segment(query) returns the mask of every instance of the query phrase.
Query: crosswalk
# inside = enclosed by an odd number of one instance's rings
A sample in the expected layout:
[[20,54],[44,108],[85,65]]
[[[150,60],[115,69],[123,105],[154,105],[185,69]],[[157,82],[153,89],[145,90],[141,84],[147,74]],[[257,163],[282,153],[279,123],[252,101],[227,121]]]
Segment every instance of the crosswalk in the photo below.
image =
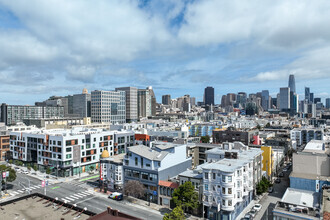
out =
[[[13,195],[14,196],[21,194],[23,194],[29,191],[32,191],[38,189],[42,187],[40,183],[39,185],[35,185],[33,186],[27,187],[24,189],[22,189],[10,192],[9,194]],[[48,186],[53,184],[49,183],[48,182]]]
[[91,191],[86,191],[78,193],[65,197],[64,197],[60,199],[67,203],[71,203],[75,201],[76,200],[80,200],[85,197],[93,195],[93,192]]

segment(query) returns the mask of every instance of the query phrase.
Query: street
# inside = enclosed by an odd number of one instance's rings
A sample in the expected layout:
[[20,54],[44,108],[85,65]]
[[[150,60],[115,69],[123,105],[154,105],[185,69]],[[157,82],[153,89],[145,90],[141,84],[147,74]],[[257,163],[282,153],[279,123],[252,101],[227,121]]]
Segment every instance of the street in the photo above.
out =
[[289,185],[289,177],[291,170],[291,169],[285,172],[283,172],[283,168],[281,170],[284,174],[284,177],[281,177],[281,183],[278,184],[276,183],[273,184],[274,191],[271,193],[266,194],[259,202],[262,206],[262,208],[256,216],[255,219],[269,220],[274,218],[273,217],[272,212],[277,202],[280,201]]
[[[138,206],[134,204],[129,203],[126,201],[117,201],[109,199],[106,195],[103,195],[94,191],[94,187],[91,183],[95,181],[95,175],[88,178],[83,178],[79,180],[73,180],[65,182],[59,183],[51,183],[54,181],[48,181],[48,186],[46,186],[46,195],[52,197],[67,203],[74,204],[78,204],[76,205],[83,208],[85,207],[89,210],[93,212],[98,213],[105,211],[108,206],[123,212],[142,219],[162,219],[162,215],[158,211]],[[45,192],[44,188],[41,185],[41,180],[35,177],[31,176],[21,173],[17,173],[17,177],[15,181],[7,184],[7,188],[10,195],[17,197],[24,195],[31,189],[31,193],[37,192],[44,194]],[[30,186],[28,185],[30,180]]]

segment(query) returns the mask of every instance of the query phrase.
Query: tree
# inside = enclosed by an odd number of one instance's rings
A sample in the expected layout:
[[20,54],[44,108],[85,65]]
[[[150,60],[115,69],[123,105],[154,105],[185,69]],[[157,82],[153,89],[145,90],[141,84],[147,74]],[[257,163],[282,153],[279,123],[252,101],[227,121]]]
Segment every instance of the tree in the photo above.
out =
[[265,125],[265,128],[270,128],[271,126],[269,122]]
[[201,142],[204,143],[209,143],[210,139],[210,136],[206,135],[207,136],[202,136],[201,138]]
[[46,172],[46,174],[50,174],[51,172],[51,171],[50,167],[47,167]]
[[163,218],[163,220],[184,220],[185,218],[184,213],[181,206],[178,206],[174,208],[171,213],[166,213]]
[[7,179],[8,182],[13,182],[16,178],[16,171],[10,167],[9,167],[5,165],[0,165],[0,171],[1,175],[3,171],[4,172],[9,171],[9,177]]
[[257,185],[256,188],[258,196],[259,195],[267,191],[267,190],[271,185],[270,181],[265,177],[263,176],[261,180]]
[[134,197],[139,198],[143,197],[146,191],[146,190],[143,184],[138,181],[134,180],[130,180],[132,181],[128,181],[124,186],[124,193],[127,195],[133,196]]
[[35,164],[34,163],[33,168],[36,172],[38,170],[38,166]]
[[198,193],[196,192],[195,191],[194,187],[190,181],[188,181],[183,184],[178,187],[180,188],[175,189],[172,196],[172,200],[177,208],[177,206],[182,206],[183,210],[188,212],[198,207]]
[[93,172],[94,168],[94,166],[90,166],[89,168],[90,172]]
[[261,130],[262,127],[258,124],[257,124],[256,128],[259,130]]
[[31,166],[29,165],[28,164],[27,168],[30,172],[31,170]]

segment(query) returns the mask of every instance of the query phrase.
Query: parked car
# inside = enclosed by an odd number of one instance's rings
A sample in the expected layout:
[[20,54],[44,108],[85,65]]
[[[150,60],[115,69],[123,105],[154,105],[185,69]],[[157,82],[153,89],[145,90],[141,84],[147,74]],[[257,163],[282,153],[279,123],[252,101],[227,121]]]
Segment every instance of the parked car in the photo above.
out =
[[254,210],[259,211],[261,210],[262,206],[261,204],[255,204],[253,208]]
[[279,172],[279,177],[284,177],[284,173],[282,171],[280,174]]
[[257,210],[253,209],[251,209],[248,214],[254,218],[255,218],[255,217],[257,214]]
[[280,177],[279,179],[278,177],[275,181],[275,183],[280,183],[281,181]]
[[269,193],[272,193],[273,191],[273,187],[269,187],[268,190]]
[[24,171],[21,173],[25,174],[29,174],[29,172],[28,171]]
[[252,217],[248,212],[246,215],[245,213],[244,219],[250,219],[251,220],[252,218]]
[[123,198],[123,194],[118,192],[114,192],[110,194],[108,198],[109,198],[116,200],[122,200]]

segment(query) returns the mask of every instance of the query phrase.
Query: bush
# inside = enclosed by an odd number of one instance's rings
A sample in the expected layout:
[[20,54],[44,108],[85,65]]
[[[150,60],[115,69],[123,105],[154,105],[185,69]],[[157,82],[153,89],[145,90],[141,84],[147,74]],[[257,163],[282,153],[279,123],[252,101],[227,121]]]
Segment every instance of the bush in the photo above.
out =
[[46,172],[46,174],[50,174],[51,172],[51,171],[50,167],[47,167]]
[[33,169],[36,171],[38,171],[38,167],[35,163],[33,166]]
[[31,170],[31,166],[29,165],[28,164],[27,168],[30,172]]
[[8,164],[12,164],[13,162],[13,160],[11,158],[8,162],[10,163]]

